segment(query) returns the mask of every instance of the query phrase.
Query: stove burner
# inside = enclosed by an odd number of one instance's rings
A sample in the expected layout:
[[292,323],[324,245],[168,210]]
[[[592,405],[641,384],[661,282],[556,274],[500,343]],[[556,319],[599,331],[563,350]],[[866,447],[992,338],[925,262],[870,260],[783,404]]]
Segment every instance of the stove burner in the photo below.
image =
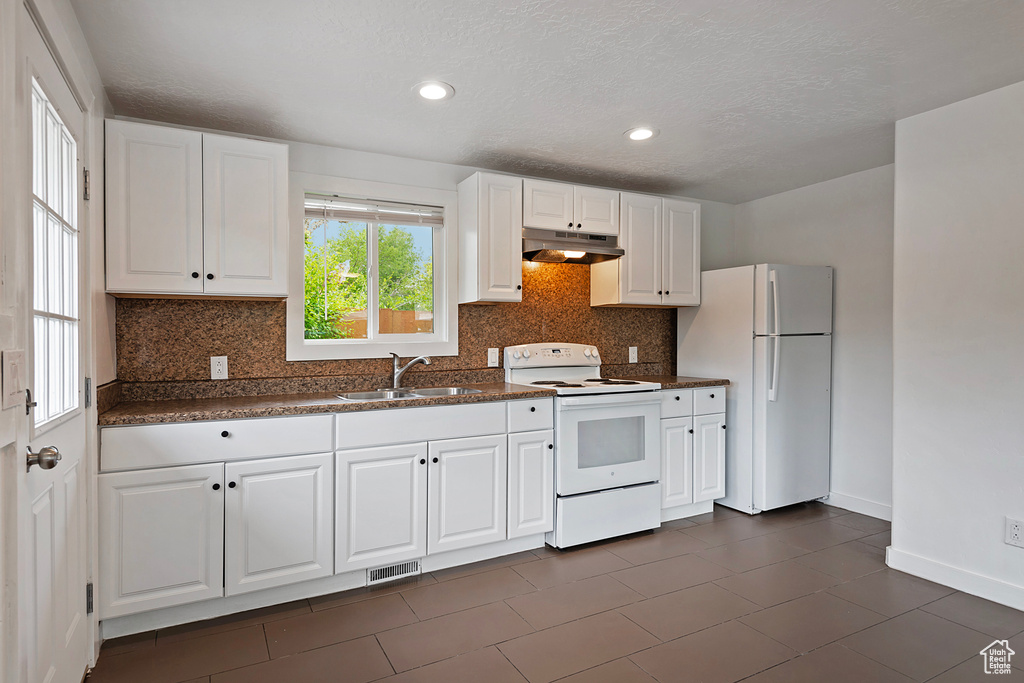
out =
[[598,383],[605,385],[635,385],[640,383],[636,381],[626,380],[620,380],[604,378],[591,378],[584,381]]
[[531,383],[534,385],[547,385],[555,387],[570,387],[574,388],[579,387],[583,387],[583,384],[570,383],[560,380],[543,380],[541,381],[535,381]]

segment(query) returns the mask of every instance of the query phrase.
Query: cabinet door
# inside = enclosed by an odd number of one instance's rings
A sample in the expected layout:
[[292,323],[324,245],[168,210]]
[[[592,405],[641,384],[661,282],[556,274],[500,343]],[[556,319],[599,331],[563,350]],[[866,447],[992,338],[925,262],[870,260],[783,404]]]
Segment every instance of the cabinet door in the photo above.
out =
[[694,202],[665,199],[663,211],[663,274],[662,281],[665,289],[662,301],[668,306],[700,305],[700,205]]
[[508,434],[508,508],[507,535],[509,539],[553,530],[554,487],[553,482],[553,430]]
[[396,446],[338,451],[336,463],[336,543],[335,572],[341,573],[357,569],[381,566],[421,557],[426,555],[427,443],[421,442]]
[[693,450],[694,436],[693,419],[690,417],[661,419],[662,439],[662,476],[661,483],[662,509],[694,503],[694,467]]
[[523,226],[528,227],[558,230],[575,229],[573,210],[574,198],[573,185],[567,184],[527,179],[523,179]]
[[131,122],[107,120],[106,125],[105,152],[106,234],[106,286],[109,291],[125,292],[198,293],[203,291],[203,203],[202,133]]
[[[460,258],[465,267],[471,268],[476,272],[466,273],[460,287],[468,281],[477,283],[472,292],[461,292],[460,301],[520,302],[522,297],[522,179],[494,174],[478,173],[475,183],[460,184]],[[466,197],[464,193],[475,193],[475,197]]]
[[574,219],[580,231],[585,233],[611,235],[619,235],[619,191],[598,188],[574,187]]
[[316,454],[232,463],[225,465],[225,591],[228,596],[330,575],[333,571],[333,454]]
[[500,435],[430,442],[428,538],[427,553],[432,554],[504,540],[506,536],[507,470],[507,436]]
[[648,196],[622,193],[621,198],[621,236],[620,245],[625,251],[625,255],[618,260],[620,277],[620,303],[627,304],[661,305],[662,301],[662,239],[661,235],[662,199]]
[[278,296],[287,295],[287,275],[288,216],[287,211],[288,166],[287,145],[218,135],[203,135],[204,269],[203,278],[206,293]]
[[103,619],[223,596],[223,464],[208,464],[98,475],[99,533],[99,617]]
[[694,417],[694,503],[720,498],[725,495],[725,414],[714,414]]

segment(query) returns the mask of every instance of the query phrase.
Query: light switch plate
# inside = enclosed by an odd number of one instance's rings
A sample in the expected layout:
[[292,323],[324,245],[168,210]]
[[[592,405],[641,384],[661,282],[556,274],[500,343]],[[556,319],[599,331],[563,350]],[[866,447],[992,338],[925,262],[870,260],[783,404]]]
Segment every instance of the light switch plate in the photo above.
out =
[[499,367],[499,348],[488,348],[488,367]]
[[22,405],[24,404],[27,379],[27,364],[24,351],[18,350],[8,350],[2,352],[2,359],[0,363],[2,367],[2,408],[6,409]]
[[628,363],[638,363],[638,347],[632,346],[629,349],[629,356]]

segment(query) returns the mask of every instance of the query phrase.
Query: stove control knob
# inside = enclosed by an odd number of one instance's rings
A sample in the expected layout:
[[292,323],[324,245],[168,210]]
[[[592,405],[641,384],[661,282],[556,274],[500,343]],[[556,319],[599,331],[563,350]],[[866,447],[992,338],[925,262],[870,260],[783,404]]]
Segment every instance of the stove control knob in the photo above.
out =
[[514,350],[512,354],[513,359],[518,360],[521,358],[521,354],[518,350]]
[[594,359],[595,357],[595,359],[599,357],[599,353],[597,348],[593,347],[591,350],[591,354]]
[[591,355],[591,349],[588,347],[584,349],[584,356],[589,358]]
[[524,347],[522,354],[523,358],[525,359],[529,359],[531,354],[529,350],[525,348]]

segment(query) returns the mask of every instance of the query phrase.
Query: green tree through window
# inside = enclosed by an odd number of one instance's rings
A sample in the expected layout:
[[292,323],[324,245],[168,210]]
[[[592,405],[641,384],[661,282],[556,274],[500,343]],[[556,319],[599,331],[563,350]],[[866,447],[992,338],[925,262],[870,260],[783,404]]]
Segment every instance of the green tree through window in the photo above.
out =
[[[305,339],[364,339],[377,334],[433,333],[433,293],[432,230],[429,226],[384,224],[333,220],[325,218],[306,218],[304,226],[304,309]],[[377,272],[375,297],[378,308],[374,317],[368,315],[371,299],[369,295],[368,242],[371,232],[376,232]],[[377,322],[375,330],[367,329],[373,318]]]

